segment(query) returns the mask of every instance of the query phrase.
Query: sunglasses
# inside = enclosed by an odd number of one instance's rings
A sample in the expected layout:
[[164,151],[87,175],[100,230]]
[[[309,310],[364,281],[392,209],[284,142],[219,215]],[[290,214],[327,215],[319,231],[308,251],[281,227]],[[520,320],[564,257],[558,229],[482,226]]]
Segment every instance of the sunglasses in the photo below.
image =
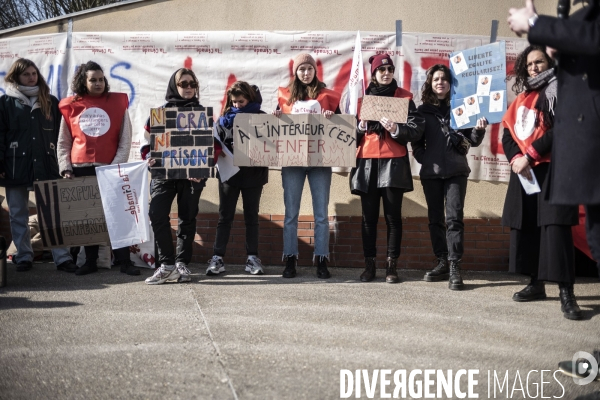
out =
[[377,72],[378,71],[381,73],[385,73],[387,70],[387,72],[394,73],[395,69],[393,66],[381,66],[377,68]]
[[189,87],[193,89],[197,88],[198,87],[198,83],[194,81],[182,81],[178,83],[177,82],[177,86],[182,87],[180,88],[186,89]]

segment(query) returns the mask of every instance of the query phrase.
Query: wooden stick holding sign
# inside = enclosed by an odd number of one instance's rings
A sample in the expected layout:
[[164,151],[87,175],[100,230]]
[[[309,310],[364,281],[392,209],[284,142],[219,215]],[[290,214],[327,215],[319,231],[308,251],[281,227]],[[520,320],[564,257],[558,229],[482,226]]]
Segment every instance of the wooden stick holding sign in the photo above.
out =
[[400,98],[381,96],[365,95],[362,101],[362,105],[360,111],[360,119],[370,121],[379,121],[384,117],[396,123],[406,123],[408,114],[409,103],[409,99],[405,98]]
[[199,107],[152,108],[150,114],[150,155],[156,162],[150,169],[152,179],[179,179],[215,177],[213,154],[213,111],[211,107]]
[[103,244],[110,242],[98,184],[95,176],[64,179],[38,182],[34,183],[38,221],[44,249],[58,247]]
[[283,114],[279,117],[265,114],[238,114],[234,121],[234,166],[312,166],[355,167],[356,148],[355,119],[354,115],[333,115],[329,120],[320,114]]

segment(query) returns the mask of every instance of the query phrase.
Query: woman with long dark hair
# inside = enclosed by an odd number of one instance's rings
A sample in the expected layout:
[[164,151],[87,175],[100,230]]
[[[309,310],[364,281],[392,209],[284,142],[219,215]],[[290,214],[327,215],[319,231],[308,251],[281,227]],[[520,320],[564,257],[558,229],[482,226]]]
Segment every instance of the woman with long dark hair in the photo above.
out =
[[[518,95],[505,114],[503,122],[505,128],[502,140],[504,151],[512,170],[505,202],[502,223],[511,228],[510,239],[509,271],[530,276],[530,282],[525,288],[513,295],[513,301],[524,302],[546,299],[545,281],[557,282],[560,290],[561,308],[566,319],[581,319],[582,315],[575,298],[573,290],[575,277],[574,270],[574,250],[571,226],[578,224],[578,210],[576,206],[552,205],[548,199],[549,195],[551,162],[550,156],[553,139],[554,110],[557,98],[557,85],[553,60],[547,55],[544,46],[528,46],[517,58],[514,68],[515,82],[512,89]],[[527,194],[520,182],[519,175],[529,180],[535,177],[541,189],[540,193]]]
[[[60,179],[57,160],[56,147],[61,118],[58,108],[58,100],[50,94],[50,90],[37,66],[28,59],[20,58],[13,63],[5,78],[6,85],[6,94],[0,97],[0,186],[5,187],[8,205],[12,238],[17,250],[12,260],[18,271],[26,271],[32,268],[33,252],[28,224],[29,212],[29,191],[33,190],[33,182],[38,181]],[[77,269],[67,248],[54,248],[52,253],[57,269],[72,273]]]
[[463,213],[468,178],[470,171],[466,156],[470,147],[475,147],[481,145],[488,122],[485,118],[478,119],[475,128],[455,131],[450,126],[450,90],[451,74],[449,68],[441,63],[428,69],[426,81],[422,87],[422,104],[418,109],[426,121],[425,133],[420,140],[412,144],[414,157],[421,165],[420,176],[428,209],[429,228],[432,245],[436,260],[435,268],[425,274],[425,281],[436,281],[448,279],[450,290],[462,290],[464,285],[460,270],[463,253],[464,228]]
[[[61,176],[70,179],[81,176],[96,176],[95,166],[100,166],[127,162],[131,145],[131,124],[128,111],[129,99],[125,93],[110,93],[110,87],[101,67],[92,60],[78,67],[72,80],[71,89],[75,95],[63,99],[58,105],[63,118],[61,123],[58,144],[58,157]],[[140,271],[132,263],[129,256],[129,247],[113,250],[115,265],[120,265],[120,271],[129,275],[139,275]],[[99,246],[85,246],[86,261],[74,274],[85,275],[97,271],[97,262]],[[105,122],[99,126],[93,122],[99,119]]]

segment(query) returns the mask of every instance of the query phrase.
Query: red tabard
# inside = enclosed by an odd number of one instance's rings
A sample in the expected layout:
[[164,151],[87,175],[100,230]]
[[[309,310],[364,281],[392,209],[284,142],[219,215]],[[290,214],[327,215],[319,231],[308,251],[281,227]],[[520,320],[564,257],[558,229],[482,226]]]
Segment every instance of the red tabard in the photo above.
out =
[[[536,140],[543,136],[547,129],[543,125],[542,121],[536,126],[536,120],[541,119],[542,115],[535,107],[539,95],[538,91],[527,92],[520,93],[510,106],[504,116],[502,122],[505,128],[509,129],[513,139],[521,150],[522,154],[526,154],[528,148]],[[550,162],[550,153],[538,160],[532,162],[532,167],[544,162]]]
[[98,97],[86,96],[74,101],[74,96],[62,99],[59,104],[60,111],[70,131],[73,138],[71,153],[71,162],[75,164],[94,163],[111,164],[117,152],[124,115],[128,107],[128,96],[124,93],[109,93]]
[[[317,100],[321,106],[322,110],[328,110],[334,112],[339,106],[340,98],[341,96],[336,92],[330,89],[322,88],[317,96],[315,100]],[[290,97],[290,93],[287,88],[279,87],[278,90],[278,103],[282,113],[287,114],[291,114],[292,112],[293,104],[289,105],[288,106],[287,102]]]
[[[387,130],[382,141],[378,134],[365,134],[358,146],[356,156],[358,158],[393,158],[406,156],[407,152],[407,148],[393,139]],[[401,88],[397,88],[394,94],[394,97],[399,98],[407,98],[412,99],[413,97],[412,93]]]

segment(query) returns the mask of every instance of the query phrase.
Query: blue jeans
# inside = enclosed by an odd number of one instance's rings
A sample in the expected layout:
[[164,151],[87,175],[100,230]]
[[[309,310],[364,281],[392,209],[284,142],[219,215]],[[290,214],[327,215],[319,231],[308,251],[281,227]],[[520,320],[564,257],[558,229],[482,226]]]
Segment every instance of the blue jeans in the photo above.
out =
[[[26,186],[19,186],[17,187],[6,187],[6,196],[8,205],[12,238],[15,244],[17,251],[13,258],[13,263],[17,264],[20,262],[33,262],[34,254],[31,244],[31,238],[28,224],[29,218],[29,192]],[[55,264],[58,265],[66,261],[73,261],[68,248],[54,248],[52,253]]]
[[297,234],[299,213],[304,183],[307,176],[311,192],[314,218],[314,237],[315,241],[314,252],[314,257],[329,257],[329,230],[328,209],[332,172],[330,167],[282,167],[282,184],[284,191],[285,214],[283,231],[284,243],[283,256],[292,255],[298,256],[298,243]]

